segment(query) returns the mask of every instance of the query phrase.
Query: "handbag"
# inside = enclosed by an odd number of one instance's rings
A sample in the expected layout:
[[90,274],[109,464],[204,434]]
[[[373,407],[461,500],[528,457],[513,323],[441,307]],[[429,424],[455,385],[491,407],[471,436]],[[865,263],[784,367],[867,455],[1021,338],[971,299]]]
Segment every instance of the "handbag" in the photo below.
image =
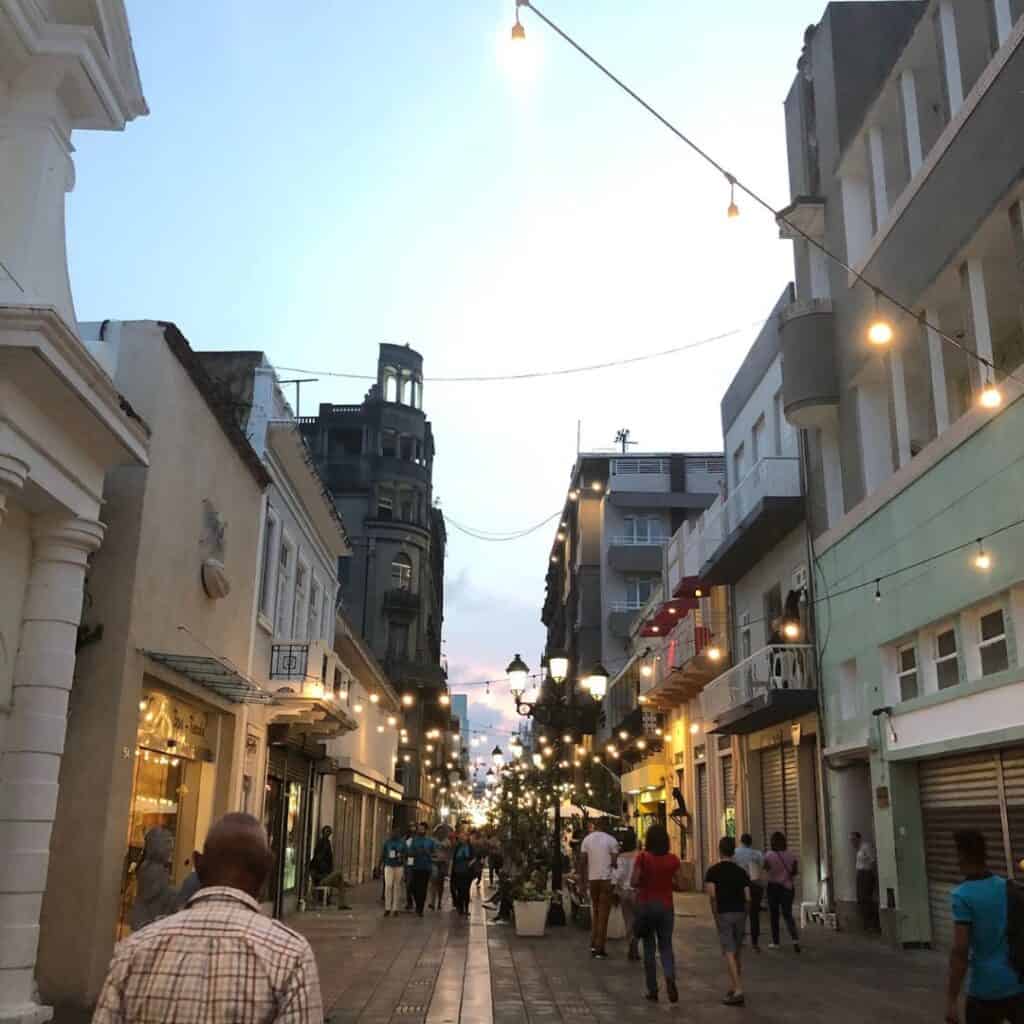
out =
[[626,937],[626,930],[625,921],[622,910],[620,906],[613,906],[610,910],[608,918],[606,935],[608,939],[621,939]]

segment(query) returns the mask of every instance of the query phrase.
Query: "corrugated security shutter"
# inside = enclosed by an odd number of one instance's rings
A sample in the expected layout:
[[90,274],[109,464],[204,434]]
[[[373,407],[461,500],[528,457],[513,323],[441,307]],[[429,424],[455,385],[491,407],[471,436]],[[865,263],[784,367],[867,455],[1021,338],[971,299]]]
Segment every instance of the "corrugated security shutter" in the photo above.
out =
[[799,857],[801,848],[800,808],[799,791],[798,756],[797,747],[787,746],[783,748],[784,786],[784,798],[785,802],[784,819],[784,829],[787,839],[788,848]]
[[735,808],[735,783],[734,778],[733,757],[731,755],[721,758],[722,772],[724,806],[727,811]]
[[703,865],[705,870],[716,861],[712,856],[709,787],[707,763],[697,764],[698,781],[699,825],[701,837],[703,854]]
[[780,747],[773,747],[761,751],[761,785],[763,828],[764,833],[762,847],[765,851],[769,849],[771,836],[776,831],[785,831],[785,819],[782,754]]
[[1024,748],[1019,747],[1002,752],[1002,762],[1012,863],[1015,875],[1020,879],[1024,874],[1020,867],[1021,860],[1024,859]]
[[1005,869],[998,778],[998,752],[987,752],[931,761],[922,762],[919,767],[920,796],[924,822],[925,854],[934,945],[948,947],[952,942],[951,889],[961,881],[953,835],[958,829],[977,829],[986,837],[990,870],[1002,873]]

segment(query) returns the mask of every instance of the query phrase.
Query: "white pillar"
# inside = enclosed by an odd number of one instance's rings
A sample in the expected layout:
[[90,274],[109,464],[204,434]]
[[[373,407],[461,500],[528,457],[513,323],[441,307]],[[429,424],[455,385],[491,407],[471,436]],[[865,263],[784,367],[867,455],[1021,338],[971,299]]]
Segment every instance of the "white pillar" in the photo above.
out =
[[950,117],[955,117],[963,103],[964,96],[953,0],[940,0],[938,25],[940,33],[944,72],[950,107]]
[[915,75],[911,69],[905,69],[900,76],[900,86],[908,155],[910,177],[913,178],[919,169],[923,161],[921,134]]
[[[992,334],[982,260],[976,256],[968,259],[961,269],[961,273],[965,275],[965,282],[969,305],[969,314],[974,337],[976,354],[991,364],[993,357]],[[985,377],[983,371],[980,376]]]
[[[950,426],[949,400],[944,365],[943,341],[935,329],[930,326],[925,328],[928,346],[930,371],[936,422],[937,434],[941,435]],[[939,325],[939,313],[937,309],[931,308],[926,310],[925,315],[928,324]]]
[[829,528],[833,526],[845,515],[845,505],[841,459],[838,432],[838,423],[829,427],[822,427],[820,437],[827,516]]
[[1003,44],[1009,36],[1013,26],[1013,19],[1009,0],[993,0],[994,15],[996,32],[999,46]]
[[843,210],[846,239],[847,261],[855,266],[866,253],[873,234],[871,219],[869,186],[864,178],[857,176],[845,176],[841,180]]
[[26,71],[9,89],[0,119],[0,198],[0,303],[54,307],[72,330],[78,332],[67,269],[65,237],[65,194],[73,188],[74,178],[70,139],[71,125],[57,92],[66,73],[66,67],[56,60],[33,60]]
[[898,464],[900,468],[911,460],[910,441],[910,428],[902,353],[895,347],[889,354],[891,380],[893,395]]
[[811,297],[815,299],[825,299],[830,298],[831,288],[829,276],[829,261],[827,256],[816,246],[807,243],[809,260]]
[[99,522],[75,518],[37,521],[33,528],[33,558],[26,591],[18,654],[15,662],[11,716],[5,748],[0,755],[0,1020],[32,1024],[50,1019],[52,1010],[38,1005],[34,977],[39,935],[40,910],[47,877],[50,838],[57,805],[59,767],[64,746],[68,700],[72,682],[88,555],[99,547],[105,527]]
[[883,131],[880,126],[874,125],[869,129],[868,138],[868,144],[873,186],[877,227],[880,227],[888,215],[889,205],[885,168]]
[[2,527],[6,517],[7,498],[12,494],[21,490],[29,474],[29,466],[21,460],[13,456],[0,454],[0,527]]

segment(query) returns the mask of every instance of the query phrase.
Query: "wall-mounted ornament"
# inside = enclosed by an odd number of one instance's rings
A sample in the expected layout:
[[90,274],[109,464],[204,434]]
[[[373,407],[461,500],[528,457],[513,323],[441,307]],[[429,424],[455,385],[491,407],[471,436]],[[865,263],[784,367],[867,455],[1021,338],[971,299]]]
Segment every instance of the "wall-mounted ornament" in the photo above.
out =
[[212,558],[206,560],[201,566],[201,580],[203,588],[208,597],[215,600],[225,598],[231,592],[231,583],[223,563],[218,560]]

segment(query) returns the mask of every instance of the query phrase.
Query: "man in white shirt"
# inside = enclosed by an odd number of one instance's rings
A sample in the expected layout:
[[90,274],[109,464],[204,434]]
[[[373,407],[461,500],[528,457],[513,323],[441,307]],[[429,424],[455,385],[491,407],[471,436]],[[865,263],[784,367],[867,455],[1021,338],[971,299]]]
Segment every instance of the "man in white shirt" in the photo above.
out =
[[591,821],[588,825],[588,833],[581,845],[581,871],[589,883],[591,902],[592,934],[591,939],[591,954],[594,959],[608,959],[605,948],[609,913],[611,908],[612,878],[620,846],[615,838]]
[[856,885],[857,901],[863,927],[866,932],[875,932],[880,930],[877,901],[875,896],[877,865],[875,853],[870,843],[864,841],[860,832],[855,831],[851,833],[851,844],[856,852]]
[[740,846],[736,849],[733,861],[745,870],[750,880],[749,924],[752,947],[756,952],[760,952],[759,940],[760,932],[760,915],[764,889],[761,883],[761,875],[764,859],[763,852],[753,847],[752,835],[744,833],[740,838]]

